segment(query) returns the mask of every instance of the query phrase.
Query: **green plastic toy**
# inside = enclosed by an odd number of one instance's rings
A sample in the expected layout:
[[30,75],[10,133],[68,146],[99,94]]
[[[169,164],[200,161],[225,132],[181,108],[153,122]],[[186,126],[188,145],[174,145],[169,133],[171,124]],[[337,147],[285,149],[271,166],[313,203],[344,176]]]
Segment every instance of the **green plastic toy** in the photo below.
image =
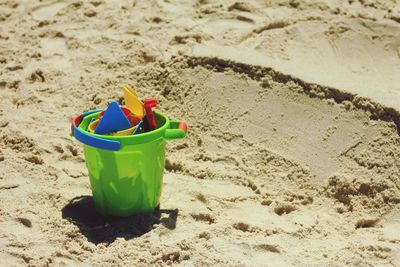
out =
[[127,216],[139,213],[151,212],[159,205],[162,186],[165,157],[165,145],[166,141],[185,137],[187,130],[181,127],[182,122],[171,120],[166,116],[158,111],[154,111],[154,115],[158,128],[152,131],[135,135],[121,136],[98,135],[87,131],[90,121],[98,116],[98,112],[82,117],[73,124],[73,135],[84,144],[84,152],[90,179],[94,202],[97,209],[101,214],[106,215]]

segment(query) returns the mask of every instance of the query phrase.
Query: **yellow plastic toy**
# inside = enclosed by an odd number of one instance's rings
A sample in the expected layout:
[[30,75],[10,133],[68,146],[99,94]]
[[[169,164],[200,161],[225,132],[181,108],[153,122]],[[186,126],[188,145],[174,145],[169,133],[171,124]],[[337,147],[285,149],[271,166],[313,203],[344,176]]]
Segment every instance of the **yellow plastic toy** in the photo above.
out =
[[[132,135],[132,134],[136,128],[136,126],[134,126],[132,127],[127,129],[112,133],[111,135],[114,136],[121,136]],[[89,124],[88,129],[88,131],[93,134],[100,120],[98,119],[95,120]]]
[[142,102],[138,99],[136,91],[131,87],[128,85],[124,85],[123,87],[125,102],[126,107],[135,115],[139,117],[140,117],[141,120],[144,116],[144,106]]

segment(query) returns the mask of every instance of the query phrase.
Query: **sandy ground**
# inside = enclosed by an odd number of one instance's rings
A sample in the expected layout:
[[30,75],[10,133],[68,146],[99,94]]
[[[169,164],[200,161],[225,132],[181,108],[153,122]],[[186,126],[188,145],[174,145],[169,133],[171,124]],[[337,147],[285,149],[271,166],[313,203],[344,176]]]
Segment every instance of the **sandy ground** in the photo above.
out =
[[[0,266],[117,266],[211,265],[224,266],[400,266],[400,86],[400,4],[395,1],[354,0],[350,1],[253,1],[246,3],[231,1],[94,1],[0,1]],[[186,119],[190,130],[188,138],[168,144],[161,209],[156,213],[125,218],[105,218],[95,213],[81,144],[69,136],[69,124],[73,115],[89,109],[104,108],[111,99],[123,99],[119,84],[133,84],[141,96],[155,96],[161,109],[172,117]]]

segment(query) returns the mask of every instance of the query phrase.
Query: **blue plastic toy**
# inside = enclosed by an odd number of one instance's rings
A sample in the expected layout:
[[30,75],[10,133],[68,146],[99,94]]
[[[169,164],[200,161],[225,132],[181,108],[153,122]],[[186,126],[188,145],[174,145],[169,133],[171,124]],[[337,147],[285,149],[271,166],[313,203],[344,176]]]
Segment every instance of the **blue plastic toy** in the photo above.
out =
[[143,120],[139,122],[136,126],[132,134],[133,135],[138,134],[143,130],[144,124]]
[[95,130],[95,134],[105,134],[113,132],[115,132],[127,129],[131,127],[131,124],[128,119],[123,112],[116,101],[112,101],[109,105]]

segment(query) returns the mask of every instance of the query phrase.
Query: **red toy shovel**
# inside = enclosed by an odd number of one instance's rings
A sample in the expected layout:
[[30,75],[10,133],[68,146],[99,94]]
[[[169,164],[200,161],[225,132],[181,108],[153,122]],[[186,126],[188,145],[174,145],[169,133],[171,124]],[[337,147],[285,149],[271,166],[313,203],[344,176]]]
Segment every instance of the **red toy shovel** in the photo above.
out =
[[157,127],[154,117],[152,109],[153,108],[157,106],[157,103],[155,98],[146,98],[144,101],[144,108],[146,112],[146,116],[147,124],[149,128],[150,132],[152,130],[155,130]]

